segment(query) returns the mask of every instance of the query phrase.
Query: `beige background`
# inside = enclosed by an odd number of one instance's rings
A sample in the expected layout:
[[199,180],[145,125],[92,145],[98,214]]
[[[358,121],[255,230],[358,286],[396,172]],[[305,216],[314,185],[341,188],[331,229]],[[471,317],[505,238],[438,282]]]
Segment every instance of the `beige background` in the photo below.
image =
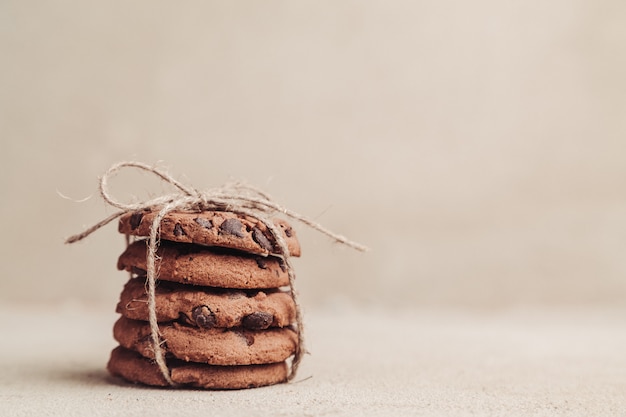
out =
[[[624,305],[626,294],[626,5],[621,1],[452,1],[86,2],[82,1],[46,2],[0,1],[0,192],[0,303],[69,303],[113,305],[126,277],[114,267],[124,242],[112,225],[74,246],[63,246],[63,239],[112,212],[96,195],[96,178],[114,162],[131,158],[168,167],[174,175],[201,188],[216,186],[229,179],[242,179],[265,189],[282,203],[372,248],[363,255],[331,244],[327,238],[298,227],[305,256],[296,262],[304,307],[353,304],[363,306],[504,308],[522,306]],[[129,174],[114,184],[117,195],[128,200],[165,190],[148,176]],[[94,195],[82,204],[61,198],[57,192],[77,200]]]

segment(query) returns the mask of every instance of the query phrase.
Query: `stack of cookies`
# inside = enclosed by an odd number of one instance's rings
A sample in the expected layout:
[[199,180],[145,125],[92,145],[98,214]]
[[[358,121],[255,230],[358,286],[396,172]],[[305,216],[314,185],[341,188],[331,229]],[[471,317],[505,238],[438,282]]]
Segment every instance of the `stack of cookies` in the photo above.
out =
[[[156,315],[171,378],[174,383],[186,386],[211,389],[240,389],[274,384],[286,381],[289,371],[288,360],[298,349],[298,336],[294,326],[296,319],[296,308],[291,292],[282,288],[289,285],[289,277],[273,236],[259,219],[224,211],[205,211],[201,212],[171,212],[161,222],[157,255]],[[114,326],[114,336],[119,344],[112,352],[108,367],[110,373],[130,381],[155,386],[168,386],[167,382],[156,364],[148,318],[148,296],[146,291],[147,239],[156,211],[144,210],[123,215],[120,219],[119,231],[135,239],[118,259],[118,269],[131,272],[131,278],[124,287],[117,309],[121,316]],[[275,220],[292,256],[300,256],[300,247],[292,227],[283,220]]]

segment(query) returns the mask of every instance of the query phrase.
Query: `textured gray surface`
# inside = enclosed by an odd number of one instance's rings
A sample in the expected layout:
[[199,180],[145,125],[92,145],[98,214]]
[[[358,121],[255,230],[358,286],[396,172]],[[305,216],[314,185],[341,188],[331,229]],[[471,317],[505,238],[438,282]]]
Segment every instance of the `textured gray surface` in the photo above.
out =
[[104,370],[109,351],[114,345],[109,332],[116,315],[111,313],[86,310],[77,306],[67,306],[61,309],[0,309],[0,400],[2,416],[48,415],[53,416],[130,416],[231,415],[235,416],[340,415],[392,416],[411,415],[445,416],[494,415],[534,416],[624,416],[626,412],[626,312],[593,310],[490,313],[486,314],[433,311],[384,313],[380,311],[328,310],[307,313],[307,332],[311,354],[307,356],[296,383],[244,391],[216,392],[152,389],[124,384],[108,376]]

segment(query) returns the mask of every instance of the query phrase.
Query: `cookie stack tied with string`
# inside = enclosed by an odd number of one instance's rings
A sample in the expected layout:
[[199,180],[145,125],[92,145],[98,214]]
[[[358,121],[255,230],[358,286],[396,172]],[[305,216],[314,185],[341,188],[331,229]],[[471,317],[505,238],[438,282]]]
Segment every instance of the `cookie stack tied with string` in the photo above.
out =
[[[289,287],[289,276],[280,247],[266,225],[256,217],[225,211],[173,211],[166,214],[160,222],[155,262],[158,281],[155,289],[154,306],[161,344],[171,381],[167,381],[157,363],[151,334],[149,296],[146,286],[149,250],[148,238],[158,210],[147,209],[125,214],[119,219],[119,231],[135,239],[118,259],[118,269],[131,272],[131,277],[121,295],[117,310],[122,315],[114,326],[114,337],[121,345],[113,350],[108,367],[111,373],[133,382],[162,386],[181,384],[210,389],[236,389],[268,385],[287,381],[289,374],[288,358],[293,357],[300,347],[296,322],[296,307]],[[291,226],[284,220],[274,219],[273,223],[291,256],[300,256],[299,243]]]
[[[237,184],[201,191],[180,182],[158,168],[138,162],[121,162],[112,166],[100,179],[100,193],[105,202],[119,210],[82,232],[67,239],[66,243],[78,242],[114,220],[119,220],[119,231],[127,236],[127,248],[117,261],[119,269],[130,271],[131,277],[121,294],[118,310],[122,315],[114,326],[114,337],[121,345],[113,350],[108,366],[110,372],[129,381],[148,385],[177,387],[186,386],[210,389],[237,389],[268,385],[293,380],[304,352],[302,320],[294,286],[295,274],[289,258],[300,255],[300,246],[293,230],[287,222],[274,217],[279,213],[330,237],[336,242],[364,252],[366,248],[326,229],[317,223],[276,203],[264,193],[253,187]],[[178,192],[135,203],[117,201],[109,192],[108,181],[125,167],[149,172],[176,188]]]

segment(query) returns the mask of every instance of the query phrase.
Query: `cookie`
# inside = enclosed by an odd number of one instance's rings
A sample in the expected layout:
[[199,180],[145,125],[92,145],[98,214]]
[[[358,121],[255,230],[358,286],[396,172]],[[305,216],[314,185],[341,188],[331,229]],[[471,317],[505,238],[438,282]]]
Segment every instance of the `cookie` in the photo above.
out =
[[[288,368],[285,362],[256,365],[230,366],[214,366],[205,364],[189,363],[173,360],[168,363],[171,372],[170,377],[175,383],[189,387],[212,389],[240,389],[264,386],[280,383],[286,380],[288,372]],[[131,382],[154,386],[168,386],[157,365],[152,361],[141,356],[135,352],[118,346],[111,353],[107,368],[112,375],[121,377]]]
[[[252,253],[265,255],[272,254],[281,254],[274,239],[261,221],[252,217],[223,211],[183,212],[176,211],[168,214],[161,220],[159,235],[162,240],[166,240],[184,243],[193,243],[208,246],[215,246],[229,248]],[[151,225],[158,211],[143,210],[125,214],[120,217],[118,229],[120,233],[137,236],[149,236]],[[300,248],[294,229],[283,219],[273,219],[274,223],[282,232],[291,256],[299,257],[301,253]]]
[[[275,288],[289,285],[289,278],[280,258],[270,256],[266,257],[230,251],[230,252],[204,246],[161,241],[157,251],[158,260],[156,265],[159,279],[169,281],[206,286],[237,289],[262,288]],[[140,275],[145,274],[146,266],[146,240],[132,242],[118,259],[118,269],[130,271]]]
[[[159,325],[160,333],[165,342],[163,347],[168,355],[189,362],[207,363],[213,365],[246,365],[282,362],[295,352],[298,341],[296,333],[290,328],[270,328],[265,330],[255,331],[238,328],[232,329],[222,329],[218,328],[208,329],[185,326],[177,323]],[[150,334],[150,328],[147,322],[132,320],[122,317],[114,324],[114,338],[124,347],[135,351],[146,358],[154,359],[154,354]]]
[[[207,329],[215,327],[220,328],[242,327],[252,330],[260,330],[272,327],[283,327],[288,326],[295,321],[295,306],[290,293],[277,290],[258,291],[224,290],[201,287],[195,287],[164,281],[160,281],[156,289],[156,313],[158,322],[166,322],[182,319],[186,324]],[[148,321],[148,306],[144,278],[133,278],[128,281],[121,294],[117,308],[117,312],[130,319]]]

